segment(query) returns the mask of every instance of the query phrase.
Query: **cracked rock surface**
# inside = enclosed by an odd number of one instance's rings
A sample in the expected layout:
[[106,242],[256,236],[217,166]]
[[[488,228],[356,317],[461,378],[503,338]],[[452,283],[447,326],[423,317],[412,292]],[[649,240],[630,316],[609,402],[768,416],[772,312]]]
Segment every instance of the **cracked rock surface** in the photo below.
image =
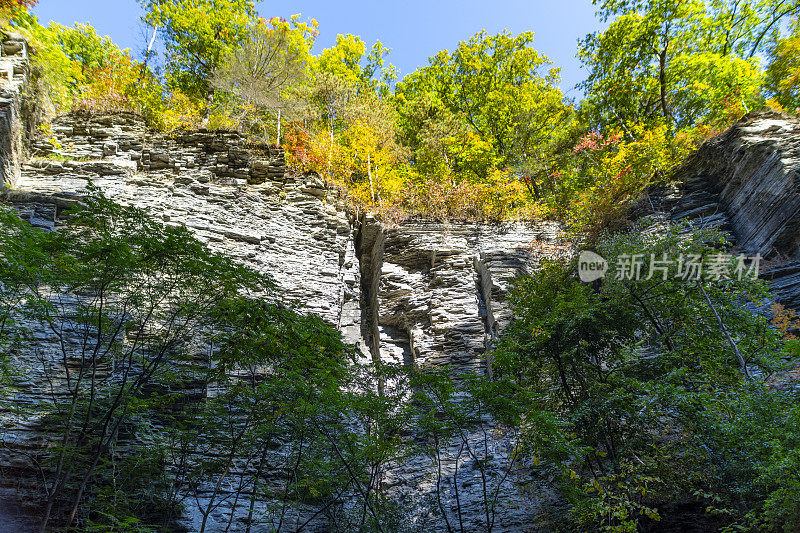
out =
[[[25,162],[15,187],[2,194],[34,227],[57,230],[64,210],[78,200],[90,181],[116,202],[140,207],[167,224],[185,226],[210,247],[273,277],[283,298],[341,330],[347,342],[359,346],[366,357],[406,365],[451,367],[455,373],[486,371],[484,355],[511,317],[505,294],[515,276],[534,270],[543,257],[556,255],[560,238],[558,225],[443,223],[416,220],[388,227],[369,216],[351,214],[317,176],[287,173],[282,152],[274,147],[248,146],[240,135],[230,132],[197,132],[172,136],[150,135],[139,118],[128,114],[93,116],[75,114],[58,118],[53,129],[56,142],[34,142],[34,157]],[[415,525],[438,531],[446,528],[433,510],[434,473],[430,457],[416,456],[388,469],[383,481],[403,503]],[[484,513],[478,472],[455,443],[442,450],[445,475],[459,469],[459,495],[465,525],[480,531]],[[511,477],[502,486],[495,531],[524,531],[532,528],[543,497],[524,493]],[[44,393],[40,356],[54,340],[41,334],[36,349],[19,356],[18,364],[26,370],[27,390],[23,396],[31,402]],[[18,422],[4,433],[17,443],[35,442],[35,424]],[[500,435],[490,442],[498,469],[509,454],[508,444]],[[211,531],[223,531],[228,524],[224,504],[209,518]],[[453,483],[443,489],[446,505],[455,505]],[[185,523],[192,530],[200,519],[188,512]],[[326,530],[325,521],[317,521],[311,529]]]
[[763,257],[761,277],[768,280],[778,302],[796,309],[800,307],[800,120],[774,111],[749,114],[724,133],[704,143],[675,173],[676,190],[656,192],[661,209],[671,220],[688,220],[696,227],[715,227],[728,234],[737,251],[750,255],[759,254]]

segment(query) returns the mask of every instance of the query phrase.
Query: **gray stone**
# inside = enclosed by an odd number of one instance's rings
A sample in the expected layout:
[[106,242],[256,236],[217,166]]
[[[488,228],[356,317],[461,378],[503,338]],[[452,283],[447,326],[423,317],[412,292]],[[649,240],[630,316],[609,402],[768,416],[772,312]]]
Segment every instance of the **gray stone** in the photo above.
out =
[[[722,134],[703,144],[675,173],[676,187],[653,191],[651,197],[658,211],[672,220],[688,220],[696,227],[714,227],[728,233],[730,242],[736,246],[736,250],[748,254],[759,254],[766,259],[760,276],[768,279],[779,302],[794,308],[800,308],[800,277],[796,274],[800,264],[800,120],[773,111],[749,114]],[[648,205],[642,211],[650,211]]]
[[103,146],[103,156],[113,156],[117,154],[119,147],[116,143],[112,142],[106,142]]
[[[99,116],[72,114],[55,119],[53,133],[62,148],[57,153],[69,160],[62,162],[36,157],[22,165],[21,151],[0,151],[7,168],[19,168],[14,190],[6,191],[1,196],[34,225],[57,231],[64,209],[79,201],[89,179],[115,202],[140,207],[170,226],[185,226],[213,250],[273,276],[282,299],[322,318],[370,359],[407,365],[438,367],[446,365],[456,374],[488,371],[485,354],[512,316],[505,295],[514,276],[534,270],[542,258],[567,253],[568,247],[559,248],[560,230],[556,224],[487,224],[410,221],[389,227],[370,216],[352,214],[344,201],[317,176],[287,174],[283,151],[271,146],[249,146],[239,133],[199,131],[168,136],[149,133],[141,117],[124,113]],[[387,465],[381,481],[416,526],[438,532],[445,528],[432,503],[436,486],[430,457],[415,455],[398,464]],[[477,474],[453,441],[442,450],[444,472],[451,476],[457,466],[461,472],[458,485],[465,529],[478,531],[483,523],[482,486],[472,478]],[[496,531],[522,531],[534,525],[539,507],[548,494],[529,494],[510,480],[499,489],[501,496],[495,527]],[[19,402],[33,402],[49,393],[40,355],[57,352],[58,338],[35,330],[36,345],[14,357],[25,378]],[[35,452],[35,421],[15,418],[14,413],[1,413],[0,437]],[[0,465],[15,465],[20,485],[35,486],[37,472],[22,455],[0,453]],[[502,469],[511,451],[509,442],[500,438],[492,440],[492,468]],[[210,518],[208,531],[226,531],[227,521],[224,504]],[[49,142],[33,143],[34,156],[48,156],[55,151]],[[183,520],[190,530],[197,530],[198,517],[189,510]],[[444,489],[448,507],[454,502],[455,485]],[[316,509],[299,505],[295,512],[311,517]],[[311,530],[329,530],[322,514]],[[533,245],[542,240],[552,245],[545,252]],[[231,531],[242,529],[242,523],[235,519]],[[481,435],[468,436],[476,444]],[[5,125],[0,107],[0,129]],[[76,160],[88,156],[97,160]]]

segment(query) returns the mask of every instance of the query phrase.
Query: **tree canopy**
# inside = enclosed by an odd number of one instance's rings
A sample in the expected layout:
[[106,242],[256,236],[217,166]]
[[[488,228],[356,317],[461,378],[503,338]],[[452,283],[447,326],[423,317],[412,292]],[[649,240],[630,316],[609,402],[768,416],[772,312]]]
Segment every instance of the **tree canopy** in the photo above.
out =
[[[261,17],[250,0],[143,0],[144,20],[167,47],[164,73],[134,61],[122,51],[109,58],[113,45],[83,25],[72,31],[43,29],[20,7],[17,19],[44,51],[38,60],[48,75],[57,107],[134,108],[161,129],[231,128],[288,148],[287,160],[300,170],[316,172],[333,185],[347,190],[352,201],[389,218],[420,214],[441,218],[556,218],[585,229],[602,228],[625,212],[625,207],[647,187],[665,180],[674,166],[695,146],[748,112],[769,105],[793,111],[797,106],[793,40],[796,36],[797,4],[786,0],[596,0],[599,18],[607,27],[581,39],[577,52],[587,72],[579,102],[563,96],[558,67],[536,49],[533,32],[488,34],[484,30],[431,57],[428,64],[398,80],[387,47],[379,41],[370,45],[354,34],[339,34],[333,46],[317,51],[318,24],[313,19]],[[78,102],[90,89],[120,96]],[[108,65],[125,65],[120,76]],[[106,82],[92,83],[101,71]]]
[[207,98],[212,87],[211,79],[227,52],[244,41],[255,16],[253,0],[140,0],[146,11],[145,20],[163,35],[169,57],[168,66],[168,83],[190,95],[200,98]]
[[[8,207],[0,209],[0,407],[10,409],[21,381],[10,361],[45,332],[75,334],[51,350],[55,364],[42,367],[49,381],[64,381],[64,392],[20,408],[16,414],[42,431],[44,447],[2,450],[34,463],[46,527],[86,531],[179,531],[178,516],[191,512],[205,531],[210,517],[222,515],[246,531],[286,529],[290,508],[326,514],[341,531],[406,531],[418,526],[383,475],[387,466],[422,457],[431,465],[430,515],[449,531],[464,530],[458,488],[465,482],[480,485],[480,526],[490,531],[507,505],[501,489],[507,483],[559,491],[558,508],[542,510],[542,519],[563,530],[628,532],[696,528],[718,531],[796,531],[800,526],[800,417],[794,376],[800,351],[798,313],[773,302],[765,284],[752,280],[610,279],[590,285],[576,279],[574,261],[546,262],[514,281],[507,296],[514,316],[499,342],[485,354],[485,375],[362,362],[330,325],[281,301],[272,279],[209,250],[184,229],[167,227],[140,210],[116,205],[92,187],[55,232],[33,228]],[[757,108],[800,112],[800,4],[795,0],[595,0],[602,28],[579,41],[577,52],[587,72],[580,99],[566,98],[557,66],[537,50],[533,32],[479,32],[429,58],[428,64],[398,80],[386,45],[341,33],[329,48],[319,49],[320,27],[314,19],[261,16],[252,0],[141,0],[150,39],[164,40],[164,68],[119,47],[88,24],[42,26],[29,11],[32,0],[3,0],[0,7],[4,27],[21,33],[32,45],[30,84],[47,110],[39,134],[54,143],[47,117],[68,112],[140,112],[157,131],[235,129],[256,145],[280,145],[292,172],[316,174],[359,214],[367,211],[390,223],[418,215],[432,220],[557,220],[571,239],[608,256],[678,253],[707,259],[728,248],[726,236],[685,227],[645,227],[630,212],[652,187],[670,185],[674,170],[693,149]],[[504,469],[497,467],[496,437],[506,444]],[[788,376],[791,387],[777,386],[775,376]],[[751,311],[771,304],[771,316]]]

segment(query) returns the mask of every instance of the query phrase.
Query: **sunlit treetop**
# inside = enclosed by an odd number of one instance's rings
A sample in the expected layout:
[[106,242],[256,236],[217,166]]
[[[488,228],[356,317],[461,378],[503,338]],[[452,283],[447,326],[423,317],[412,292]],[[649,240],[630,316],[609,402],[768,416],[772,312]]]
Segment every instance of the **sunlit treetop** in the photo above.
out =
[[242,43],[256,15],[253,0],[140,0],[146,12],[144,20],[161,32],[166,44],[169,61],[168,67],[170,83],[192,95],[205,98],[211,89],[210,79],[224,55],[230,48]]

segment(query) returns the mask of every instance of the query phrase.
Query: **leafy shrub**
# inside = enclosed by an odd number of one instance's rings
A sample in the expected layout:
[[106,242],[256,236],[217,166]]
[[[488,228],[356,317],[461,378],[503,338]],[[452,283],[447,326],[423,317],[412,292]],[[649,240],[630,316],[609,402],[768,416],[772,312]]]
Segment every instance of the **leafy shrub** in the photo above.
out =
[[51,114],[60,114],[75,110],[104,113],[119,111],[129,111],[143,115],[153,126],[161,126],[161,117],[164,107],[164,99],[161,85],[152,72],[141,63],[133,60],[128,50],[122,50],[107,37],[101,37],[91,25],[78,23],[73,27],[66,27],[52,22],[48,27],[41,26],[35,17],[27,13],[18,13],[12,23],[25,35],[34,49],[32,60],[36,78],[42,87],[44,96],[52,106]]
[[7,20],[19,14],[19,13],[31,8],[37,4],[39,0],[0,0],[0,20]]
[[796,19],[791,24],[791,34],[775,43],[770,52],[771,61],[766,70],[766,86],[772,97],[771,103],[775,106],[796,114],[800,113],[800,61],[798,61],[798,53],[800,49],[800,20]]
[[[694,518],[712,529],[763,520],[774,528],[779,519],[800,525],[789,496],[797,485],[798,473],[792,469],[796,439],[794,393],[773,389],[765,379],[746,378],[731,346],[733,342],[750,370],[768,376],[781,368],[781,340],[765,319],[746,308],[766,295],[763,284],[753,280],[689,282],[659,275],[649,280],[622,280],[609,276],[600,285],[581,284],[575,277],[575,264],[548,263],[535,275],[520,279],[510,297],[516,316],[495,356],[496,376],[532,393],[521,450],[537,464],[537,473],[558,479],[574,525],[579,528],[630,532],[659,522],[675,524],[686,518],[676,504],[694,505]],[[685,237],[675,228],[660,236],[637,228],[637,232],[600,239],[597,251],[610,260],[622,254],[696,254],[711,258],[722,241],[712,233]]]

